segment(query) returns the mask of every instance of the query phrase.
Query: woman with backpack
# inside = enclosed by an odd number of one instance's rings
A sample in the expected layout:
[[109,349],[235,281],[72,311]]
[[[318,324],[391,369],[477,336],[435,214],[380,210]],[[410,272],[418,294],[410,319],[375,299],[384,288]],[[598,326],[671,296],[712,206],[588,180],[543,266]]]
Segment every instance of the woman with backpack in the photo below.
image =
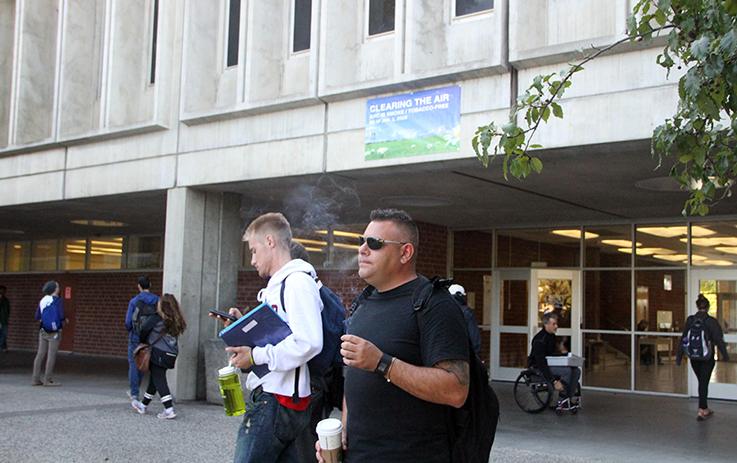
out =
[[698,312],[687,318],[682,337],[682,348],[678,350],[676,357],[676,365],[680,365],[683,353],[689,357],[691,366],[698,380],[699,406],[697,421],[703,421],[713,416],[713,411],[708,408],[707,402],[709,381],[715,365],[714,354],[714,346],[716,345],[720,352],[720,360],[728,361],[729,357],[727,352],[722,330],[717,320],[708,314],[710,304],[703,294],[699,294],[696,301]]
[[[52,380],[56,357],[62,334],[62,328],[65,318],[62,298],[59,297],[60,287],[59,283],[53,280],[45,283],[42,289],[43,296],[36,310],[35,319],[40,322],[38,350],[34,362],[32,378],[32,385],[57,386],[60,384]],[[45,358],[46,362],[43,383],[41,379],[41,368]]]
[[143,401],[133,400],[131,406],[140,414],[145,414],[147,407],[158,391],[161,401],[165,408],[163,412],[156,415],[158,419],[174,419],[176,415],[173,408],[173,403],[166,377],[166,370],[174,367],[178,351],[177,338],[186,330],[186,323],[183,317],[178,302],[172,294],[163,294],[157,305],[157,312],[146,320],[141,329],[140,339],[142,343],[149,344],[151,348],[150,365],[150,380]]

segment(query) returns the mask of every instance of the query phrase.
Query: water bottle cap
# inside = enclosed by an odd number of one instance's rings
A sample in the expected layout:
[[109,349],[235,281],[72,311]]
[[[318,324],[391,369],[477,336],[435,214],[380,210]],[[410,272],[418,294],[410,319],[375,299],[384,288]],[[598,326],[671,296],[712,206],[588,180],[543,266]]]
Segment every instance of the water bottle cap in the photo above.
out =
[[236,370],[234,366],[230,365],[227,366],[222,368],[218,370],[219,377],[220,376],[225,376],[236,373]]

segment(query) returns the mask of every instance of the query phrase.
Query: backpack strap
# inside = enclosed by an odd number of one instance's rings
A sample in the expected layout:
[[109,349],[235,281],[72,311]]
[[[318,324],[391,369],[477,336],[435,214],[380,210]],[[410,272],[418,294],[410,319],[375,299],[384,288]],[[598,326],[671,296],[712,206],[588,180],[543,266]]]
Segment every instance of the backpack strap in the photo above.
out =
[[[298,366],[295,371],[294,380],[294,392],[292,396],[292,400],[295,404],[299,402],[299,376],[301,368],[302,367]],[[292,273],[290,273],[284,277],[281,283],[280,294],[280,301],[282,309],[286,314],[286,309],[284,301],[285,283],[287,279]],[[310,276],[312,275],[308,272],[305,271],[301,272]],[[315,282],[317,283],[319,279],[314,278]]]
[[373,292],[376,288],[371,285],[367,285],[363,290],[353,301],[349,309],[348,317],[353,316],[358,309]]

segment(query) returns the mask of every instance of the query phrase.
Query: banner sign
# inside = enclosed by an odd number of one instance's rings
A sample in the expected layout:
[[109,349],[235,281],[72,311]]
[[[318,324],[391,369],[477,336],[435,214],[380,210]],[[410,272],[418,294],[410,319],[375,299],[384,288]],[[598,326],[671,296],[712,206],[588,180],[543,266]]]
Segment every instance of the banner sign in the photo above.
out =
[[419,92],[367,100],[366,113],[365,144],[365,160],[374,160],[441,153],[456,152],[460,151],[460,86],[451,86]]

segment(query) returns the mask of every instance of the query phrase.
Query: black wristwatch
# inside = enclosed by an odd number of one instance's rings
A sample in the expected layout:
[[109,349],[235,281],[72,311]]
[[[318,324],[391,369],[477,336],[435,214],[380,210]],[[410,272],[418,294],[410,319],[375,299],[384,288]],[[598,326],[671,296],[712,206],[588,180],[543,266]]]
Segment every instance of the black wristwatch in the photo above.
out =
[[391,366],[392,358],[389,354],[383,353],[381,358],[377,366],[374,371],[374,372],[379,374],[384,377],[385,377],[388,371],[390,366]]

